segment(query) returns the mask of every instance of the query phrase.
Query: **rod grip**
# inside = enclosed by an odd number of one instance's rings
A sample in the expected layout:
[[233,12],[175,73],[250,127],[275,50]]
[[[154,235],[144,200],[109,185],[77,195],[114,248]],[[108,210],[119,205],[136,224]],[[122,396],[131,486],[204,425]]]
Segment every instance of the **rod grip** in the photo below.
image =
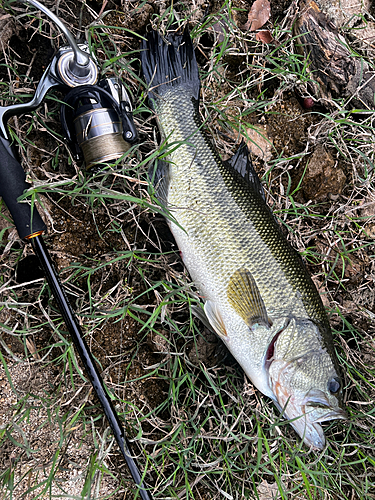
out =
[[25,191],[30,188],[30,184],[26,182],[26,176],[22,167],[13,155],[8,141],[0,136],[0,194],[8,208],[11,214],[21,239],[26,238],[35,234],[45,231],[46,227],[36,208],[36,206],[26,202],[20,203],[17,200]]

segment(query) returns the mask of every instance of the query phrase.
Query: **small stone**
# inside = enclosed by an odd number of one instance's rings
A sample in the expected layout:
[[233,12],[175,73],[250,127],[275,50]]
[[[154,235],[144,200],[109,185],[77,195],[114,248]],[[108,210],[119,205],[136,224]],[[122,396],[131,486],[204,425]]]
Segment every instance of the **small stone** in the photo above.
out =
[[315,102],[311,97],[308,97],[303,99],[303,105],[304,109],[310,109],[314,106]]

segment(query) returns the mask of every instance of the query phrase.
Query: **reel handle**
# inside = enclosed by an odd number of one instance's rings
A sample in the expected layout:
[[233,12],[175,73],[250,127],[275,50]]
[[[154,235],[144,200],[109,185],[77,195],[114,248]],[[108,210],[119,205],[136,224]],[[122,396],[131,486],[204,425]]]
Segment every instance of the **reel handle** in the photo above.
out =
[[24,191],[30,188],[30,184],[26,182],[26,175],[21,165],[13,155],[9,142],[0,136],[0,194],[11,214],[19,235],[21,239],[28,239],[38,235],[45,231],[46,227],[35,205],[31,205],[27,202],[21,203],[17,201]]

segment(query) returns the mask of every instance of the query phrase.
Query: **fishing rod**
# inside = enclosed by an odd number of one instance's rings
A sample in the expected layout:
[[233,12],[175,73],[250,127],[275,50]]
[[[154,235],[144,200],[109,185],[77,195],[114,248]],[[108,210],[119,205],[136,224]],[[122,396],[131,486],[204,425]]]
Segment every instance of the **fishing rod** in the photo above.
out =
[[137,140],[138,135],[132,117],[132,109],[129,96],[121,80],[113,78],[99,79],[99,70],[96,61],[91,57],[87,43],[77,44],[73,36],[61,20],[40,2],[35,0],[18,0],[23,3],[34,6],[49,17],[66,37],[68,45],[60,48],[43,74],[32,99],[28,102],[0,108],[0,194],[11,214],[20,238],[30,243],[39,260],[73,342],[107,418],[115,438],[132,476],[142,500],[151,500],[151,495],[147,490],[124,430],[105,387],[93,357],[85,340],[77,319],[53,264],[42,236],[47,229],[34,203],[18,201],[31,186],[26,180],[26,176],[9,137],[7,123],[10,117],[34,110],[40,105],[48,92],[54,87],[66,93],[61,110],[61,122],[69,145],[76,159],[83,159],[87,168],[120,159]]

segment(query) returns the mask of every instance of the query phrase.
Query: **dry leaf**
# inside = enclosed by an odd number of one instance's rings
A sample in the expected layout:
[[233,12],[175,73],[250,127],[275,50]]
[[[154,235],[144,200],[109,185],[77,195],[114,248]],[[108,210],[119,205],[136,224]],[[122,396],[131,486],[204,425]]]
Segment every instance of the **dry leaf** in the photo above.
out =
[[18,33],[18,29],[14,21],[14,18],[9,14],[4,13],[3,9],[0,8],[0,49],[5,50],[3,48],[7,46],[10,39],[13,35]]
[[217,39],[218,43],[222,43],[224,41],[225,37],[225,32],[221,23],[220,22],[216,22],[212,27],[212,29]]
[[25,341],[28,349],[34,358],[34,359],[39,360],[41,359],[36,346],[33,340],[29,338],[26,338]]
[[263,480],[261,484],[257,487],[257,491],[260,500],[276,500],[280,498],[279,491],[279,489],[277,483],[269,483],[265,480]]
[[246,128],[246,137],[243,137],[251,153],[252,154],[268,162],[272,157],[272,141],[269,137],[266,127],[259,125],[255,125],[251,128]]
[[363,200],[360,205],[364,205],[362,209],[361,207],[359,214],[363,219],[363,227],[365,232],[370,239],[375,239],[375,201],[370,198]]
[[268,20],[270,16],[270,2],[267,0],[256,0],[252,6],[248,15],[248,20],[242,28],[242,29],[247,30],[253,31],[257,30],[263,26]]
[[273,38],[269,30],[261,30],[263,31],[259,31],[256,35],[256,39],[259,41],[263,41],[261,42],[268,44],[272,42]]
[[316,148],[311,157],[306,169],[305,175],[302,181],[301,186],[306,199],[317,201],[323,201],[330,195],[340,195],[346,183],[346,177],[343,171],[336,163],[336,161],[328,151],[324,147],[319,145]]

